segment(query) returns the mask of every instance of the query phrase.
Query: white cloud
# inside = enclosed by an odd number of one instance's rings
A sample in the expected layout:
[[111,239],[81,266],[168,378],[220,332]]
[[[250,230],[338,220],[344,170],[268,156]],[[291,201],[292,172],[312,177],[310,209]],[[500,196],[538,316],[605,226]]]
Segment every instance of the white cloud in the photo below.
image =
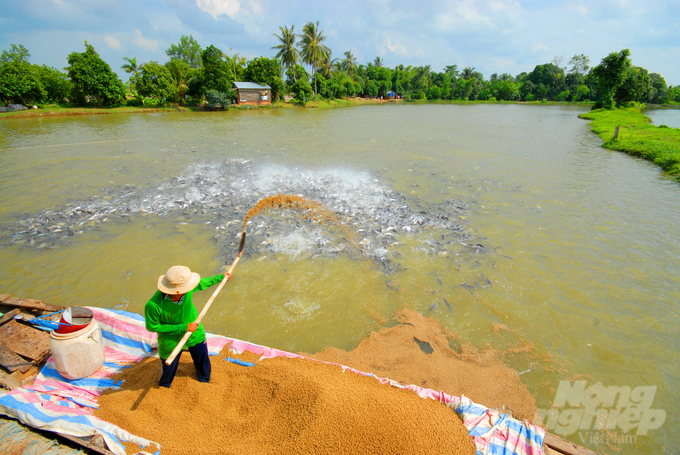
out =
[[536,41],[537,42],[534,42],[531,49],[534,54],[540,51],[548,51],[548,47],[544,45],[540,42]]
[[251,0],[249,3],[250,8],[255,14],[259,14],[262,13],[262,7],[259,1]]
[[158,50],[158,41],[145,38],[141,33],[140,29],[136,29],[132,31],[135,33],[136,37],[132,42],[136,44],[140,47],[154,51]]
[[103,38],[105,42],[108,47],[114,50],[120,50],[120,41],[117,39],[111,36],[108,35]]
[[585,5],[568,2],[566,5],[569,11],[578,13],[579,14],[583,16],[586,16],[589,12],[588,8]]
[[398,40],[393,43],[392,43],[391,39],[387,39],[385,44],[388,49],[392,52],[398,55],[408,57],[411,55],[407,50],[406,47],[401,44]]
[[199,9],[211,15],[216,21],[219,15],[225,14],[228,16],[233,18],[240,9],[240,0],[196,0],[196,3]]

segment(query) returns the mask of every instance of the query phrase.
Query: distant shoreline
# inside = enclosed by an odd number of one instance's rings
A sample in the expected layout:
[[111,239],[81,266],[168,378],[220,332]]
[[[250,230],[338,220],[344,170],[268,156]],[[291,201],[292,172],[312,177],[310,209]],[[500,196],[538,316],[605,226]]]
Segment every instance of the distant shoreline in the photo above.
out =
[[[310,101],[306,103],[291,101],[286,102],[280,101],[272,104],[260,106],[231,106],[229,110],[268,109],[293,109],[297,108],[318,109],[367,105],[398,104],[454,104],[459,105],[482,104],[559,105],[569,105],[589,107],[594,103],[590,102],[542,101],[525,102],[521,101],[485,101],[445,100],[402,100],[355,98],[350,99]],[[143,107],[125,106],[108,108],[104,107],[62,107],[58,105],[48,105],[42,108],[3,113],[0,113],[0,120],[9,119],[55,117],[70,116],[125,114],[179,112],[210,112],[205,107],[189,106],[179,106]]]

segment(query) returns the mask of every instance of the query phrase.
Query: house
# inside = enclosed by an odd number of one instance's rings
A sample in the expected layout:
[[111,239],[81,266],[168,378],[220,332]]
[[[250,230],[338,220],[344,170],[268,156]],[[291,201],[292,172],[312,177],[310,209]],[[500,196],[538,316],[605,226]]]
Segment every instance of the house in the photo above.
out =
[[237,105],[254,104],[258,105],[271,103],[271,87],[268,85],[262,85],[250,82],[233,82],[233,88],[237,93]]

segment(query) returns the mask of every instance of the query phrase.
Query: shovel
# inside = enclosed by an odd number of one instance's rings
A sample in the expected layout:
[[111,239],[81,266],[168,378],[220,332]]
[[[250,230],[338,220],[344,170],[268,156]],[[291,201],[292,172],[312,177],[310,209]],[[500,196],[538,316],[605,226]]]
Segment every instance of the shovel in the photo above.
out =
[[[237,256],[226,274],[198,316],[198,318],[193,322],[200,323],[202,319],[217,296],[226,283],[230,278],[233,271],[241,257],[244,249],[246,234],[244,229],[242,236]],[[165,362],[166,365],[171,365],[175,358],[181,351],[189,338],[193,332],[187,331],[168,358]]]

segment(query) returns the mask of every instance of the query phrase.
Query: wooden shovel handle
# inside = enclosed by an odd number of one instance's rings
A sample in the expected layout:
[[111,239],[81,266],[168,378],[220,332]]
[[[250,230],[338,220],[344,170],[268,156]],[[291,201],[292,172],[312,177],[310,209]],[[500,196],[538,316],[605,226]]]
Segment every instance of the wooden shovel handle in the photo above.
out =
[[[233,271],[242,256],[243,248],[241,247],[239,252],[230,268],[198,316],[198,318],[193,322],[200,323],[202,319],[217,296],[226,283],[231,277]],[[165,365],[171,365],[175,358],[183,348],[185,344],[193,332],[187,331],[184,335],[171,354],[165,361]]]

